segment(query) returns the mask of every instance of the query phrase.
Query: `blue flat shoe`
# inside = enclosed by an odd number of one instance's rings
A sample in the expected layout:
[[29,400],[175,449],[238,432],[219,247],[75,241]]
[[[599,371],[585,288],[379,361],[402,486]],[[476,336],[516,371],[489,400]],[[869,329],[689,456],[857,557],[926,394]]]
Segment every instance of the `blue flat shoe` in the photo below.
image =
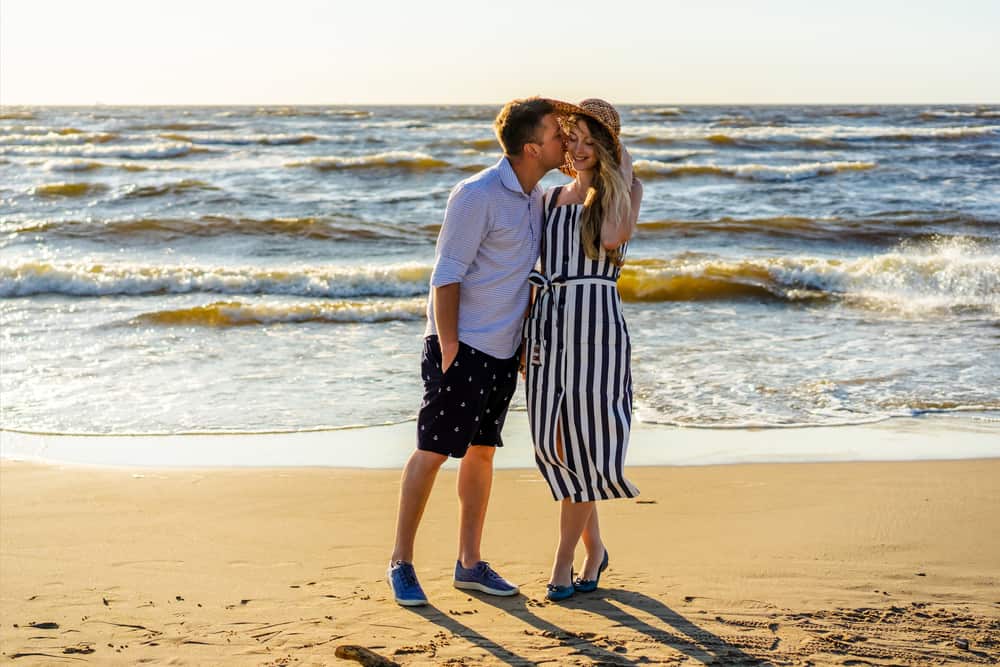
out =
[[[566,585],[555,585],[551,583],[547,585],[546,599],[556,602],[565,600],[575,595],[576,589],[574,584]],[[571,579],[573,578],[573,574],[571,571]]]
[[573,585],[577,592],[591,592],[597,589],[601,575],[607,568],[609,564],[609,555],[607,549],[605,549],[605,553],[597,574],[597,578],[594,580],[585,580],[581,578],[576,579]]

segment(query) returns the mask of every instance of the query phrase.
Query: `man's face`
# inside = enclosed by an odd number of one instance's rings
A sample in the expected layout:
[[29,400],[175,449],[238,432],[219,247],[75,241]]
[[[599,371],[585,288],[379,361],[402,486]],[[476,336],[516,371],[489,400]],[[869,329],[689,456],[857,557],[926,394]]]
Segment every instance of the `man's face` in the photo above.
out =
[[540,147],[539,162],[547,171],[561,166],[565,160],[565,137],[555,115],[550,113],[543,118],[536,142]]

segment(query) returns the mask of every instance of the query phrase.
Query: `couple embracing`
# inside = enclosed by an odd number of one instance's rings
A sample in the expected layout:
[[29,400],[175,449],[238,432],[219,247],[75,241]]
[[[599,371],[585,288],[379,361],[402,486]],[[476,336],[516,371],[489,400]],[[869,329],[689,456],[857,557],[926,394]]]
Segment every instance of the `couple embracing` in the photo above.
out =
[[[630,157],[620,143],[620,115],[606,102],[592,98],[575,105],[543,98],[510,101],[499,113],[493,126],[505,154],[496,164],[459,183],[451,193],[438,240],[430,287],[422,364],[424,395],[417,422],[417,447],[403,470],[394,549],[386,576],[397,603],[411,607],[428,603],[412,565],[416,532],[440,465],[450,456],[459,458],[460,532],[454,586],[495,595],[512,596],[520,591],[483,560],[480,547],[493,473],[493,458],[519,374],[526,380],[528,415],[538,467],[560,505],[559,543],[545,597],[558,601],[596,588],[610,557],[601,536],[596,500],[637,496],[639,490],[623,476],[623,468],[630,430],[632,403],[629,339],[616,282],[638,215],[643,186],[632,174]],[[537,182],[557,167],[573,181],[543,193]],[[572,560],[581,539],[587,553],[578,577]]]

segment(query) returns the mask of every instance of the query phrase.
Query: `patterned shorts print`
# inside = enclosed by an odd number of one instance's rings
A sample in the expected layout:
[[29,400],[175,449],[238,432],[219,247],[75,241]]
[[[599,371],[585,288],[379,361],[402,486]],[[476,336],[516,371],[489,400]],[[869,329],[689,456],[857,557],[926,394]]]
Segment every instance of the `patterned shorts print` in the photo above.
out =
[[470,445],[503,446],[501,434],[510,401],[516,389],[520,351],[509,359],[497,359],[460,341],[456,359],[445,373],[441,372],[441,349],[436,335],[425,337],[421,367],[424,389],[424,395],[417,421],[417,449],[462,459]]

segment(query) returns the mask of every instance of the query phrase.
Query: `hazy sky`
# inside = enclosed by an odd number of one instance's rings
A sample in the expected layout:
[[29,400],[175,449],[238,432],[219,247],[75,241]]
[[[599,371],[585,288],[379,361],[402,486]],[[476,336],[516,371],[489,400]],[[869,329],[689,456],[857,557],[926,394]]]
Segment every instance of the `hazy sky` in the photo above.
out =
[[597,95],[617,103],[1000,103],[1000,0],[942,0],[813,2],[808,0],[679,1],[663,0],[544,2],[537,0],[493,1],[273,0],[266,2],[215,0],[0,0],[0,104],[262,104],[493,103],[537,93],[571,100]]

